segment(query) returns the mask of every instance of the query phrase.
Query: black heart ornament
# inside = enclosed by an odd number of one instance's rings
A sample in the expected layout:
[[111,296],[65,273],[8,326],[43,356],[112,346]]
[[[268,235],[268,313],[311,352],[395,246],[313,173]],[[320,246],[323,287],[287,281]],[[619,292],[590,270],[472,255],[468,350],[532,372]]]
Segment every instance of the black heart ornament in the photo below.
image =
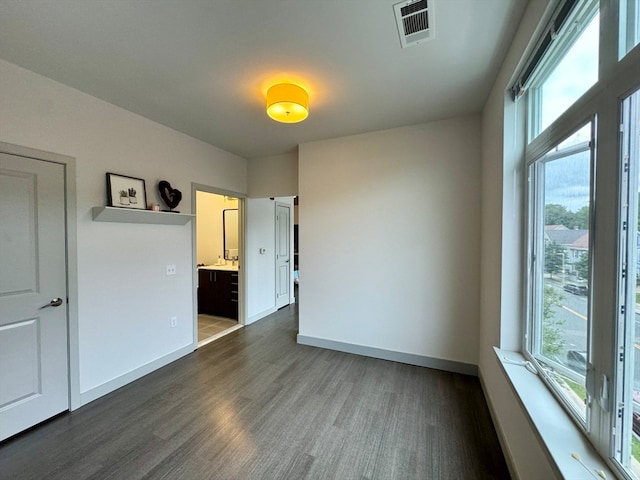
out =
[[182,194],[179,190],[172,188],[169,181],[161,180],[158,185],[160,195],[165,204],[172,210],[177,207],[180,202],[182,198]]

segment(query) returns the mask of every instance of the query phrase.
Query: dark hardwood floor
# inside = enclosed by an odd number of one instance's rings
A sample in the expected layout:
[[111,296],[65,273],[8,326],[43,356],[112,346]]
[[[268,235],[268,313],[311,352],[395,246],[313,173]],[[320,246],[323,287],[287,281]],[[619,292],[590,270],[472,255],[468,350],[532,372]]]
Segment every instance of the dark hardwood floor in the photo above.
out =
[[119,479],[341,479],[505,479],[509,476],[477,378],[299,345],[295,344],[297,308],[292,305],[248,327],[235,332],[72,413],[66,413],[0,445],[0,477],[4,479]]

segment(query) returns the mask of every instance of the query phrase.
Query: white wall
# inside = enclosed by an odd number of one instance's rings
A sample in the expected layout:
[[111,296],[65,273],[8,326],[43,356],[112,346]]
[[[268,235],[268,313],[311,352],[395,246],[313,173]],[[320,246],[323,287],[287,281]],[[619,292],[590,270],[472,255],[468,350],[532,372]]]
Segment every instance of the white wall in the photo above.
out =
[[[294,217],[293,198],[298,192],[298,151],[287,154],[248,159],[247,169],[248,197],[245,202],[246,211],[247,238],[246,238],[248,289],[247,323],[251,323],[275,311],[275,201],[291,205],[291,256],[293,260],[293,227]],[[291,287],[291,302],[295,301],[293,290],[293,276]],[[259,254],[260,247],[267,250],[265,254]]]
[[[76,157],[77,185],[78,299],[79,325],[79,382],[83,401],[87,401],[118,386],[121,379],[128,378],[137,371],[193,344],[193,271],[196,262],[192,252],[192,225],[178,226],[104,223],[92,222],[91,207],[106,204],[105,172],[120,173],[146,179],[148,203],[161,203],[155,186],[163,178],[182,191],[183,199],[177,210],[190,213],[192,181],[232,191],[246,192],[246,160],[4,61],[0,61],[0,141]],[[165,264],[177,265],[177,276],[165,276]],[[169,329],[170,316],[178,316],[178,327]]]
[[196,196],[197,208],[196,206],[197,229],[197,263],[209,265],[215,263],[219,258],[224,259],[223,224],[223,210],[228,209],[238,209],[238,199],[229,199],[224,196],[201,191],[197,191]]
[[[245,240],[246,247],[245,254],[246,259],[247,291],[248,296],[247,309],[247,325],[275,311],[275,264],[274,260],[275,250],[275,225],[274,218],[275,200],[267,199],[256,199],[246,198],[245,203],[245,216],[247,226]],[[266,250],[264,254],[259,253],[260,247]]]
[[250,159],[248,162],[248,196],[255,198],[282,197],[298,195],[298,152],[294,153],[265,157]]
[[[245,203],[246,231],[247,291],[248,295],[247,308],[247,325],[267,315],[276,311],[275,293],[276,289],[275,246],[275,210],[276,202],[288,204],[293,212],[293,197],[277,197],[273,199],[258,199],[246,198]],[[293,213],[291,217],[291,258],[293,258]],[[293,291],[293,277],[290,286],[291,302],[295,301]],[[266,250],[264,254],[259,253],[262,247]]]
[[432,123],[304,144],[299,147],[299,209],[301,257],[300,288],[300,335],[315,338],[477,365],[479,322],[480,187],[481,173],[480,167],[481,131],[479,114]]
[[545,0],[535,0],[530,2],[483,111],[482,237],[481,320],[479,351],[479,369],[485,392],[513,474],[522,479],[556,478],[555,472],[529,421],[497,361],[492,346],[520,350],[522,317],[521,301],[522,265],[523,168],[517,155],[518,145],[514,132],[517,109],[506,93],[511,78],[531,38],[536,38],[535,30],[549,2]]

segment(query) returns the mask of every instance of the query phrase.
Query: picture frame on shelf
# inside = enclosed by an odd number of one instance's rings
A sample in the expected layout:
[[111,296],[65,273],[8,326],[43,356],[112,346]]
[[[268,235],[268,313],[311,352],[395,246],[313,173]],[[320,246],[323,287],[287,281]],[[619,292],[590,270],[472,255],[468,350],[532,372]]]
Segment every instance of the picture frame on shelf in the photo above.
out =
[[107,172],[106,174],[108,201],[108,206],[112,207],[147,210],[145,180],[138,178]]

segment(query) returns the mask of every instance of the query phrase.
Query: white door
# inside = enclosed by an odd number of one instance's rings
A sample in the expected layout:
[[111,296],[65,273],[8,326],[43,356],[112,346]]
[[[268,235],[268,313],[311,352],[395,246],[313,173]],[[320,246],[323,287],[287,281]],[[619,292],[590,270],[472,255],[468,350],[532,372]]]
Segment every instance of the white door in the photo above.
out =
[[284,307],[290,303],[290,283],[291,279],[290,248],[290,206],[283,204],[276,204],[276,237],[275,241],[276,251],[276,308]]
[[64,165],[0,153],[0,441],[69,408],[67,334]]

